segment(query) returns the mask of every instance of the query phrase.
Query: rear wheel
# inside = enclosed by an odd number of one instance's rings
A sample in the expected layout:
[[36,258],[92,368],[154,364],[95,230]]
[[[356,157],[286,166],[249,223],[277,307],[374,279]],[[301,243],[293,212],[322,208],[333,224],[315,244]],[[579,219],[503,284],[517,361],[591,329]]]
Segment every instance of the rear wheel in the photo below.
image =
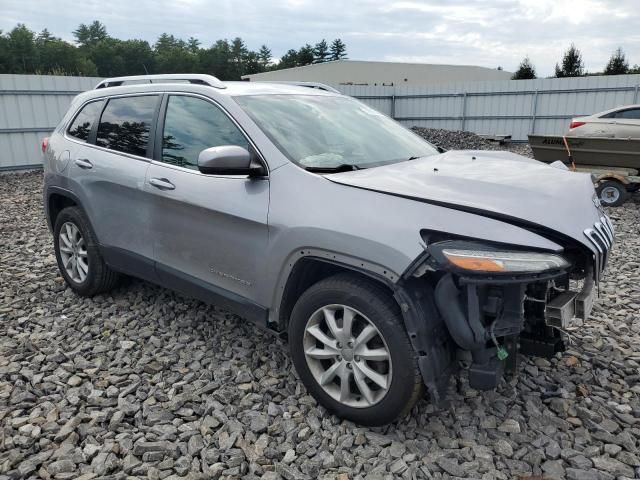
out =
[[106,265],[101,255],[94,235],[82,210],[77,207],[67,207],[58,214],[54,228],[54,248],[59,269],[67,284],[77,293],[84,296],[90,296],[112,289],[117,283],[119,276]]
[[615,180],[608,180],[598,185],[596,190],[600,199],[601,203],[605,206],[613,207],[621,205],[626,201],[628,194],[625,185]]
[[417,357],[406,334],[398,305],[385,288],[367,279],[352,274],[340,274],[317,283],[304,292],[294,307],[289,328],[289,342],[294,365],[307,389],[321,404],[338,415],[363,425],[383,425],[408,412],[423,393],[423,384],[417,363]]

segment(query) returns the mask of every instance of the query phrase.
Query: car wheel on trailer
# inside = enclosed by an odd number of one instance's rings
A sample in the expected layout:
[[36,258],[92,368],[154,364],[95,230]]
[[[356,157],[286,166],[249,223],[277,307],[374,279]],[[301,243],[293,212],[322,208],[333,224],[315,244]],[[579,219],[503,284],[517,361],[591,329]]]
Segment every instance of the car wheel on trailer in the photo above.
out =
[[596,189],[599,199],[604,206],[613,207],[621,205],[626,201],[628,194],[626,187],[621,182],[614,180],[608,180],[599,184]]
[[425,390],[418,366],[418,359],[405,330],[399,306],[384,287],[368,279],[353,274],[340,274],[316,283],[302,294],[293,309],[289,326],[289,344],[294,365],[303,383],[318,402],[339,416],[363,425],[373,426],[386,424],[409,412]]

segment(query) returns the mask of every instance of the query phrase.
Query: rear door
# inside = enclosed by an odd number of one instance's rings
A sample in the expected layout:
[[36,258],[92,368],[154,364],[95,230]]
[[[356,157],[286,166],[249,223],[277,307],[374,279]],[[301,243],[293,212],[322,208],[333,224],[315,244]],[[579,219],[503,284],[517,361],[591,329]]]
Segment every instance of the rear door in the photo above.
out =
[[160,103],[160,96],[156,94],[114,97],[96,102],[87,112],[94,116],[99,115],[100,120],[92,122],[82,118],[84,109],[70,125],[67,135],[78,142],[72,153],[71,180],[77,185],[73,190],[80,193],[82,205],[87,212],[107,262],[116,268],[146,278],[154,279],[153,250],[148,222],[149,212],[145,204],[144,183],[153,147],[153,135],[155,120]]
[[632,108],[621,110],[615,113],[615,117],[613,120],[613,124],[612,128],[615,138],[640,138],[640,108]]
[[231,299],[232,303],[225,303],[237,311],[238,303],[246,306],[248,311],[238,312],[248,315],[255,313],[262,315],[261,307],[254,305],[256,286],[263,274],[265,262],[264,253],[268,238],[267,218],[269,202],[269,180],[235,175],[204,175],[197,169],[197,159],[200,152],[206,148],[224,145],[236,145],[248,147],[248,139],[230,117],[215,103],[203,97],[181,94],[166,95],[159,118],[158,133],[155,158],[148,171],[144,189],[152,198],[151,226],[157,272],[162,282],[168,286],[205,299],[220,302]]

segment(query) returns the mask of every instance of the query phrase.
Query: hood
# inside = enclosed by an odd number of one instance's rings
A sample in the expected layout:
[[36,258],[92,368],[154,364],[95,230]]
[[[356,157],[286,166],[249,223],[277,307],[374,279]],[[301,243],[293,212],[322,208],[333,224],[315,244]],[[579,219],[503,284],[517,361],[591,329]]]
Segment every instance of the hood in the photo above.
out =
[[[442,154],[359,171],[337,173],[325,176],[330,180],[337,183],[472,212],[504,220],[509,223],[522,224],[537,228],[549,229],[571,237],[593,250],[583,233],[584,229],[592,227],[603,214],[599,206],[590,175],[552,167],[544,163],[506,151],[450,151]],[[428,229],[428,218],[424,226]]]

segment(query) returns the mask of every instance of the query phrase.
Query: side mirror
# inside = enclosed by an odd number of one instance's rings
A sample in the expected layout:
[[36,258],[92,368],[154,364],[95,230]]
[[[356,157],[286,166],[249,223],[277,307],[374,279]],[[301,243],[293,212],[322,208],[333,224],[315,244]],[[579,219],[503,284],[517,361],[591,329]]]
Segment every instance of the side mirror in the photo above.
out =
[[265,170],[261,163],[252,156],[248,150],[242,147],[234,145],[226,145],[208,148],[200,152],[198,159],[198,168],[201,173],[215,175],[234,175],[265,176]]

